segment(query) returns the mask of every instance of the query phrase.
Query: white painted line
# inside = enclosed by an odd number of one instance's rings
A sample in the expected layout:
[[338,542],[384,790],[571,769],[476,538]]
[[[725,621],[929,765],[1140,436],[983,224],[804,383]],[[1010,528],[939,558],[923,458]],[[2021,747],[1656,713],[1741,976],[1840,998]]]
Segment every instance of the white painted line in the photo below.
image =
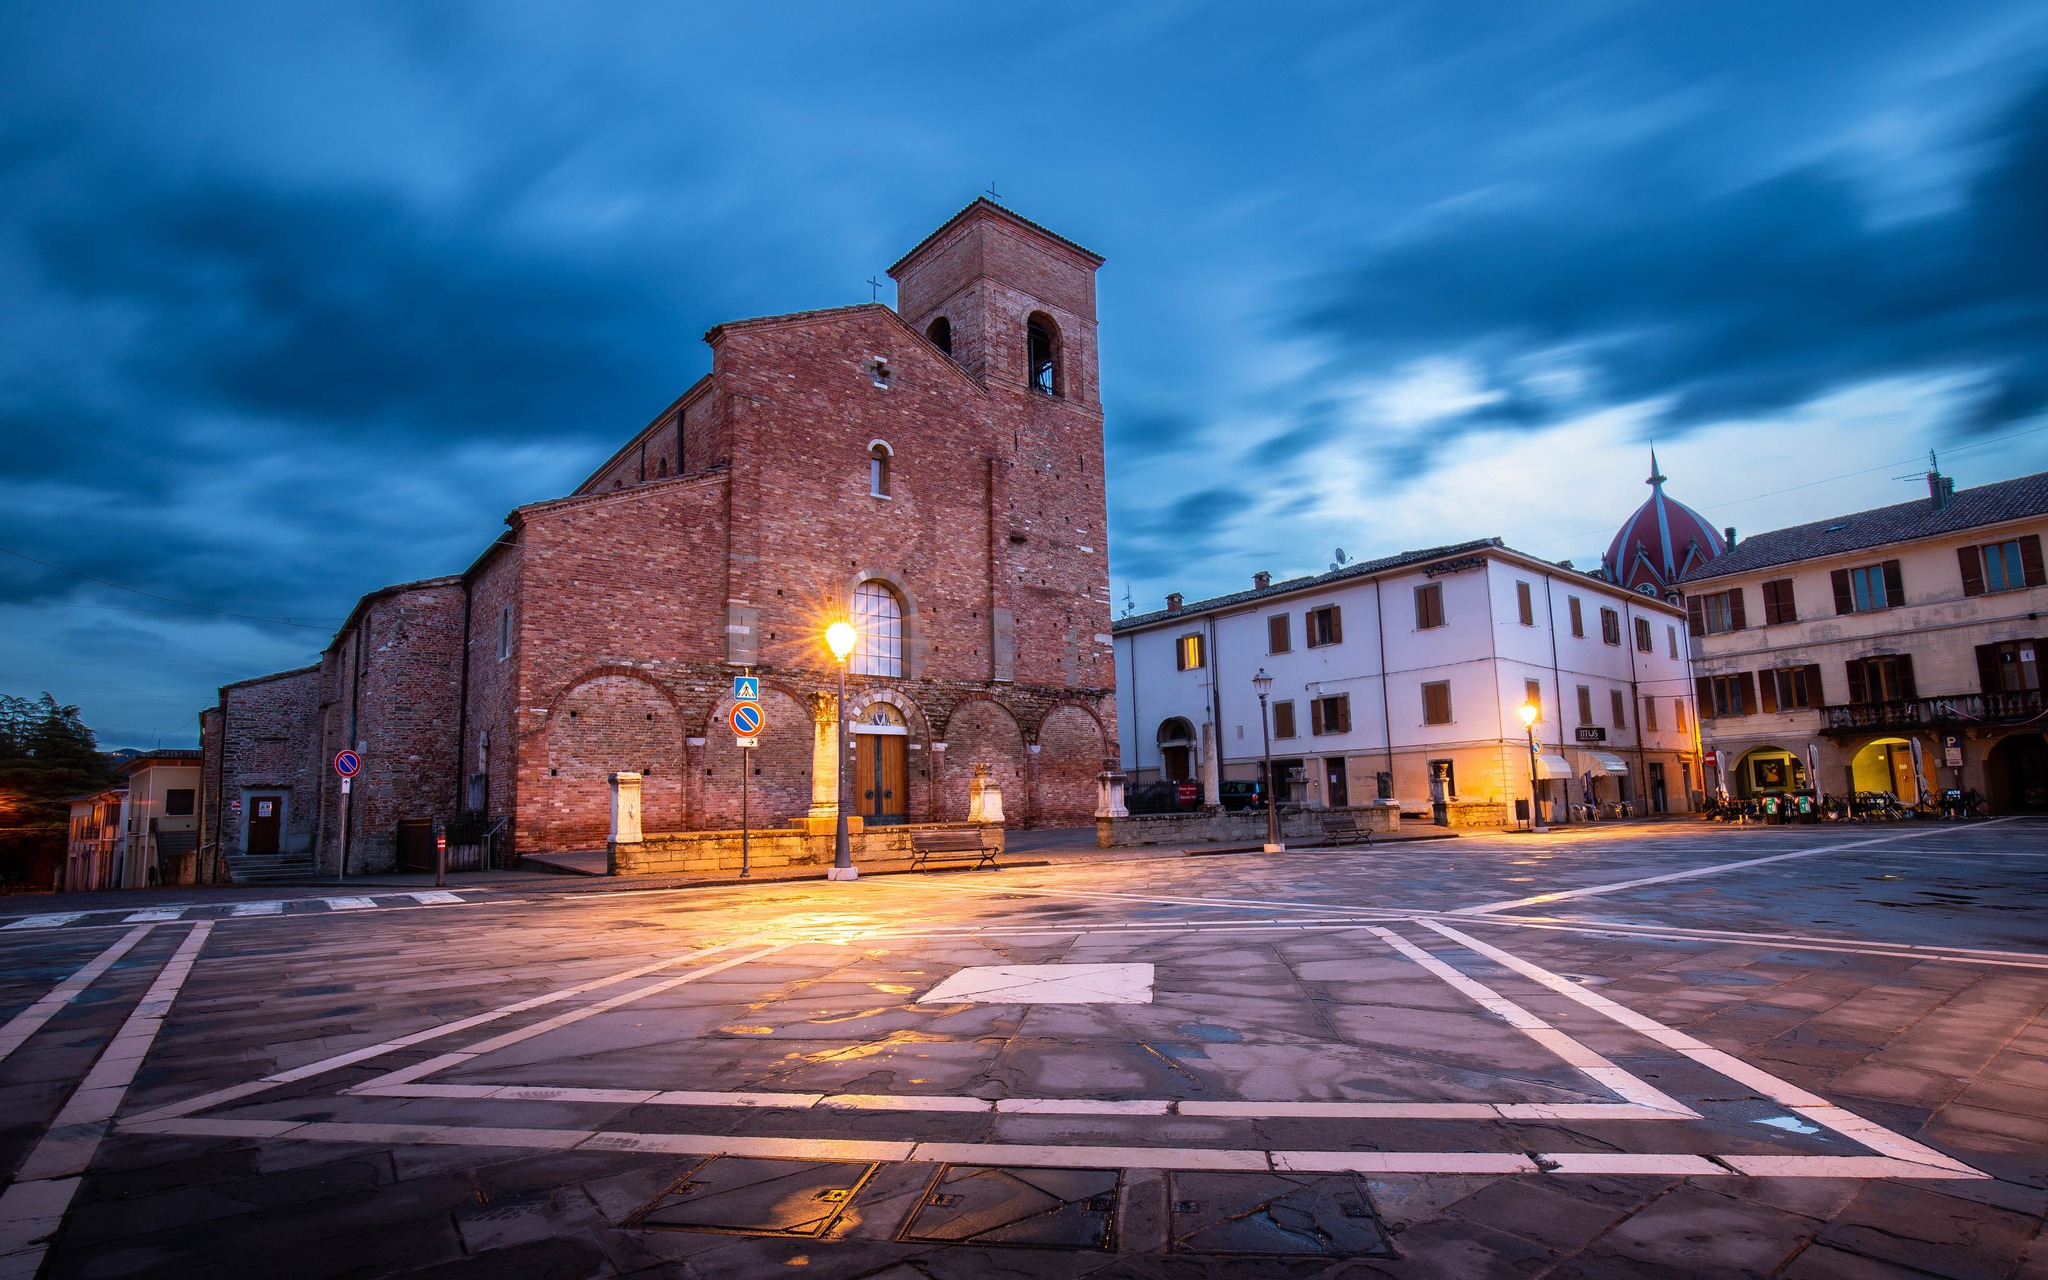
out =
[[1410,1103],[1181,1101],[1176,1109],[1180,1115],[1253,1120],[1303,1118],[1350,1119],[1468,1119],[1493,1120],[1499,1117],[1493,1105],[1484,1103]]
[[729,940],[609,976],[508,1004],[499,1008],[366,1047],[350,1051],[252,1081],[203,1094],[142,1113],[133,1119],[145,1121],[185,1116],[285,1084],[305,1079],[434,1039],[459,1032],[677,965],[700,959],[741,944]]
[[1481,1174],[1523,1174],[1540,1172],[1539,1167],[1525,1155],[1514,1153],[1431,1153],[1397,1152],[1276,1151],[1271,1154],[1273,1169],[1286,1171],[1319,1172]]
[[376,905],[373,899],[366,897],[332,897],[320,899],[330,911],[339,911],[371,909]]
[[0,1193],[0,1263],[32,1273],[38,1269],[49,1239],[59,1228],[78,1185],[111,1126],[111,1122],[212,928],[210,921],[195,924],[36,1144],[16,1171],[13,1183]]
[[1719,1155],[1714,1158],[1741,1173],[1753,1177],[1883,1178],[1938,1179],[1982,1178],[1987,1176],[1974,1171],[1959,1172],[1909,1161],[1878,1156],[1857,1157],[1745,1155]]
[[1374,926],[1369,930],[1401,953],[1557,1055],[1569,1065],[1628,1103],[1685,1118],[1699,1118],[1699,1113],[1546,1023],[1541,1019],[1390,930]]
[[987,896],[1022,894],[1035,896],[1116,902],[1137,902],[1149,904],[1225,908],[1257,907],[1285,911],[1315,911],[1370,919],[1405,913],[1399,909],[1348,907],[1340,903],[1320,902],[1302,902],[1246,898],[1177,896],[1120,893],[1100,890],[1057,889],[1001,884],[934,884],[929,887],[948,892]]
[[2048,969],[2048,953],[2014,952],[1901,943],[1862,943],[1846,940],[1725,931],[1694,930],[1633,923],[1568,924],[1553,920],[1497,916],[1484,917],[1489,921],[1520,928],[1611,937],[1642,938],[1652,940],[1729,943],[1769,949],[1797,950],[2031,969]]
[[650,1101],[656,1105],[739,1107],[784,1107],[802,1109],[814,1106],[823,1100],[824,1095],[819,1093],[796,1093],[752,1092],[718,1093],[702,1091],[661,1091]]
[[466,901],[455,893],[443,891],[426,891],[424,892],[414,892],[407,895],[416,901],[423,904],[460,904]]
[[135,912],[125,917],[123,923],[160,923],[180,920],[183,916],[186,908],[182,907],[150,909]]
[[16,1015],[0,1028],[0,1060],[4,1060],[60,1010],[74,999],[150,932],[151,926],[145,925],[133,929],[34,1003]]
[[2,927],[6,930],[34,930],[60,927],[81,918],[88,913],[80,912],[39,914],[26,916]]
[[1583,897],[1608,894],[1634,888],[1712,875],[1806,857],[1898,841],[1938,833],[1931,831],[1909,831],[1895,835],[1824,845],[1771,856],[1556,892],[1462,908],[1446,913],[1450,915],[1479,915],[1520,907],[1541,905]]
[[1095,1115],[1146,1116],[1168,1114],[1173,1105],[1169,1100],[1011,1099],[1000,1099],[995,1102],[995,1111],[1005,1114]]
[[1240,1170],[1266,1171],[1273,1166],[1263,1150],[1232,1150],[1168,1147],[1111,1147],[985,1143],[921,1142],[916,1145],[909,1159],[936,1163],[985,1164],[1036,1167],[1141,1168]]
[[1710,1176],[1727,1174],[1727,1169],[1702,1156],[1681,1154],[1643,1155],[1624,1153],[1539,1153],[1536,1160],[1551,1173],[1609,1175],[1632,1174],[1659,1174],[1677,1176]]
[[285,904],[281,901],[254,901],[237,903],[232,908],[230,914],[235,917],[244,917],[282,914]]
[[1987,1177],[1935,1150],[1838,1107],[1817,1096],[1673,1028],[1669,1028],[1590,990],[1439,922],[1423,921],[1424,926],[1625,1026],[1645,1034],[1713,1070],[1787,1106],[1807,1118],[1887,1156],[1905,1160],[1958,1177]]
[[833,1109],[929,1112],[987,1113],[994,1109],[993,1101],[979,1098],[905,1095],[848,1095],[826,1095],[818,1105]]

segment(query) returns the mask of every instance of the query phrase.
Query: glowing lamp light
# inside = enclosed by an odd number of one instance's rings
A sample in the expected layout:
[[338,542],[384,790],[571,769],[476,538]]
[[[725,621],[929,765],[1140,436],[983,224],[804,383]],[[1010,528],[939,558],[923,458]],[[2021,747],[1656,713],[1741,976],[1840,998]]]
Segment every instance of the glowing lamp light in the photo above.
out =
[[1532,702],[1526,702],[1519,708],[1519,715],[1525,726],[1532,726],[1539,716],[1539,708]]
[[854,627],[843,621],[832,623],[826,630],[825,636],[826,643],[837,659],[844,661],[857,643],[858,635]]

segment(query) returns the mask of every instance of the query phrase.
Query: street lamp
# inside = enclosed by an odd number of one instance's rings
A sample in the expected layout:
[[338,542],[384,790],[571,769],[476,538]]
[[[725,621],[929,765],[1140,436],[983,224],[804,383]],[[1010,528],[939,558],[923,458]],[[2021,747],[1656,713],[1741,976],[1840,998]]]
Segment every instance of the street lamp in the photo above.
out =
[[1269,692],[1274,682],[1272,677],[1261,668],[1253,678],[1261,708],[1262,747],[1265,773],[1264,784],[1268,830],[1264,853],[1283,852],[1285,847],[1279,840],[1275,802],[1275,790],[1271,757],[1267,709]]
[[848,658],[858,639],[856,629],[844,620],[829,625],[823,637],[838,663],[836,797],[835,848],[833,865],[828,874],[829,880],[854,880],[858,873],[851,860],[847,812],[847,772],[846,677]]
[[1533,733],[1533,724],[1539,718],[1540,710],[1534,701],[1527,701],[1520,707],[1519,713],[1528,735],[1530,786],[1530,804],[1532,833],[1547,833],[1548,829],[1541,816],[1538,789],[1536,744]]

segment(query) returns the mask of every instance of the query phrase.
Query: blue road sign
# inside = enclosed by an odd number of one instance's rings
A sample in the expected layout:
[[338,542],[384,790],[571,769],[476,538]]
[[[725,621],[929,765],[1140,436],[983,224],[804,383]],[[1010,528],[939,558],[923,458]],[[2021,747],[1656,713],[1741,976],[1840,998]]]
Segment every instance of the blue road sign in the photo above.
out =
[[740,702],[733,707],[730,717],[732,728],[739,737],[755,737],[760,731],[763,719],[761,707],[751,702]]
[[746,675],[733,677],[732,697],[737,702],[756,702],[759,697],[759,680],[757,676]]
[[334,759],[334,767],[337,773],[343,778],[352,778],[360,769],[360,759],[356,752],[349,750],[341,750]]

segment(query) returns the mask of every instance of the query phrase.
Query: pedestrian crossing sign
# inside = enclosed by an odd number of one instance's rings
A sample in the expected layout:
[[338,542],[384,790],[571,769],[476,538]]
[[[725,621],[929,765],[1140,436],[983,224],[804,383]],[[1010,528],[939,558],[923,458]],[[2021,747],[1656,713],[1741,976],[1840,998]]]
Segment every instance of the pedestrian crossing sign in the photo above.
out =
[[750,675],[733,677],[732,699],[737,702],[748,702],[759,701],[759,677]]

